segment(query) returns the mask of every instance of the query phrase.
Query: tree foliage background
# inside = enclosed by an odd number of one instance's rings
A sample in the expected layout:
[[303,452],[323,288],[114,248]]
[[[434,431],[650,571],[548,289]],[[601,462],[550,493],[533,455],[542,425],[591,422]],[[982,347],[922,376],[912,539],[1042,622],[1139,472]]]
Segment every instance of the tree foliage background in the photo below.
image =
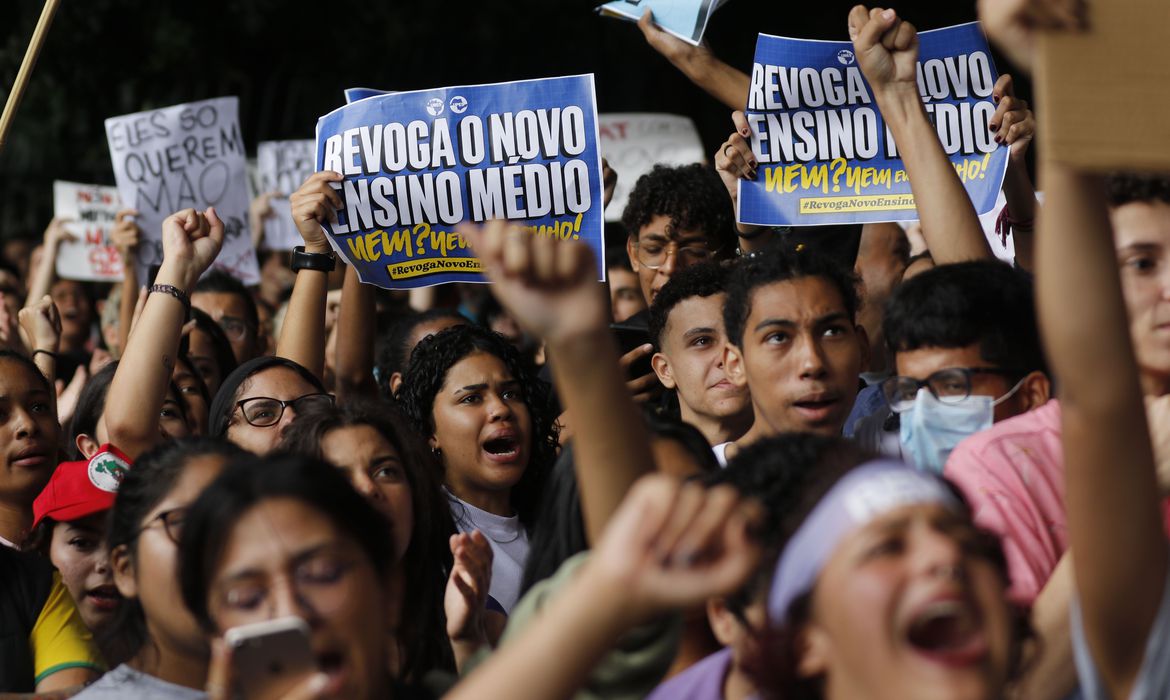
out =
[[[696,120],[708,152],[713,152],[731,130],[729,111],[699,90],[645,43],[636,25],[595,15],[596,0],[62,0],[0,161],[0,237],[39,237],[52,214],[51,187],[53,179],[114,184],[103,124],[107,117],[217,96],[238,95],[245,141],[252,156],[258,140],[312,138],[317,117],[343,104],[342,89],[354,86],[404,90],[594,72],[601,112],[652,111],[684,114]],[[757,32],[808,38],[845,40],[849,1],[732,0],[715,15],[706,35],[717,56],[748,71]],[[0,8],[0,91],[7,97],[41,10],[42,0],[5,0]],[[974,0],[955,2],[893,2],[900,14],[925,29],[974,20]]]

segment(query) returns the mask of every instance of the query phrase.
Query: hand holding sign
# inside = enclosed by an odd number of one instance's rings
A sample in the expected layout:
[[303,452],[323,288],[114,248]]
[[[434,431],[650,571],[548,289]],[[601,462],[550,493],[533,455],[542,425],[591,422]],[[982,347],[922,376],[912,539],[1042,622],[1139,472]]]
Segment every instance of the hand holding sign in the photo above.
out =
[[1022,161],[1035,133],[1036,124],[1034,115],[1029,106],[1028,102],[1015,96],[1012,76],[1003,73],[997,81],[993,93],[998,103],[997,108],[988,125],[995,134],[995,142],[1009,144],[1010,148],[1010,156],[1013,161]]
[[122,209],[117,212],[114,226],[110,231],[110,238],[117,251],[124,261],[133,260],[134,254],[140,242],[141,232],[134,218],[139,213],[133,209]]
[[326,253],[331,250],[325,231],[322,227],[325,222],[337,222],[337,210],[344,207],[340,196],[330,183],[343,181],[343,177],[340,173],[329,171],[321,171],[310,176],[290,198],[292,215],[297,228],[305,242],[305,251],[312,253]]
[[[184,291],[191,290],[199,278],[214,262],[224,242],[224,224],[218,217],[214,208],[210,207],[204,212],[188,209],[173,214],[165,219],[162,226],[163,268],[171,275],[175,275],[185,285]],[[160,270],[160,278],[165,276]]]
[[876,96],[883,91],[901,91],[918,95],[917,72],[918,36],[914,26],[898,17],[893,9],[875,8],[868,10],[861,4],[853,8],[848,18],[849,34],[854,46],[858,64]]
[[471,245],[482,265],[485,276],[492,284],[492,294],[526,331],[551,343],[568,341],[580,334],[606,327],[610,318],[604,287],[596,282],[596,267],[591,249],[583,243],[533,235],[517,225],[494,219],[481,228],[473,224],[461,224],[457,230]]

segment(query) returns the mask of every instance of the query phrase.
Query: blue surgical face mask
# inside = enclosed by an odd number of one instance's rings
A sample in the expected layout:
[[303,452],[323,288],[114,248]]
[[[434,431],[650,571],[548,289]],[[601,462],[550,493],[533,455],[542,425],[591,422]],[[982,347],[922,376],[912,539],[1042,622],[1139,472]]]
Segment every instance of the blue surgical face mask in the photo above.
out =
[[993,426],[995,406],[1010,398],[1022,384],[1022,380],[1008,392],[997,399],[981,395],[971,395],[957,403],[945,403],[939,400],[925,387],[919,389],[913,406],[900,414],[900,440],[904,453],[917,468],[941,474],[952,451],[961,441]]

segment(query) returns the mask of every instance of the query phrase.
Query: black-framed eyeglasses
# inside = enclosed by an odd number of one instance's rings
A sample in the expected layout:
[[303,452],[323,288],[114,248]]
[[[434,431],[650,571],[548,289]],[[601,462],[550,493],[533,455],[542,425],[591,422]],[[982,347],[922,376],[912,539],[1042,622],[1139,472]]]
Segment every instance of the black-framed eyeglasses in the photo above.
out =
[[137,535],[152,527],[156,523],[161,522],[166,535],[174,544],[178,545],[180,541],[183,526],[187,511],[187,507],[180,507],[164,511],[159,513],[149,520],[138,529]]
[[286,401],[276,399],[269,397],[254,397],[237,401],[236,405],[244,419],[247,423],[255,427],[270,427],[279,423],[287,407],[292,407],[298,412],[318,408],[326,408],[334,406],[334,396],[326,393],[311,393]]
[[675,241],[665,242],[653,240],[635,242],[635,248],[636,256],[640,264],[655,271],[665,265],[668,257],[674,255],[677,262],[683,266],[687,266],[710,260],[715,256],[716,252],[705,245],[697,244],[681,246]]
[[903,412],[912,407],[920,389],[925,388],[942,403],[956,404],[971,396],[971,379],[974,374],[989,374],[1010,377],[1023,375],[1027,373],[1017,369],[982,367],[953,367],[934,372],[924,380],[902,376],[889,377],[881,383],[881,391],[891,409],[896,412]]

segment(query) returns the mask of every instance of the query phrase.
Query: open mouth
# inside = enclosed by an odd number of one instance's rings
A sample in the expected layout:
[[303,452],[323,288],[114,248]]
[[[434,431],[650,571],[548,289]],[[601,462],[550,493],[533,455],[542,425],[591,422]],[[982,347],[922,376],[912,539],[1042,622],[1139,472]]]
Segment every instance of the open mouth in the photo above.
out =
[[915,651],[935,661],[950,665],[963,666],[981,661],[987,655],[987,647],[980,620],[970,605],[959,600],[946,600],[929,604],[915,615],[906,633],[906,640]]
[[316,655],[316,660],[319,671],[327,675],[329,680],[323,692],[327,695],[335,695],[341,691],[346,681],[344,658],[341,653],[334,651],[320,653]]
[[483,450],[489,455],[495,458],[502,459],[509,459],[517,457],[519,453],[519,446],[517,440],[513,437],[498,437],[486,441],[483,445]]
[[836,409],[840,402],[840,398],[833,396],[817,396],[804,398],[796,401],[791,404],[801,412],[813,420],[822,420],[828,418],[832,412]]
[[113,610],[121,603],[122,597],[115,586],[111,584],[101,585],[87,591],[86,596],[93,606],[102,610]]

